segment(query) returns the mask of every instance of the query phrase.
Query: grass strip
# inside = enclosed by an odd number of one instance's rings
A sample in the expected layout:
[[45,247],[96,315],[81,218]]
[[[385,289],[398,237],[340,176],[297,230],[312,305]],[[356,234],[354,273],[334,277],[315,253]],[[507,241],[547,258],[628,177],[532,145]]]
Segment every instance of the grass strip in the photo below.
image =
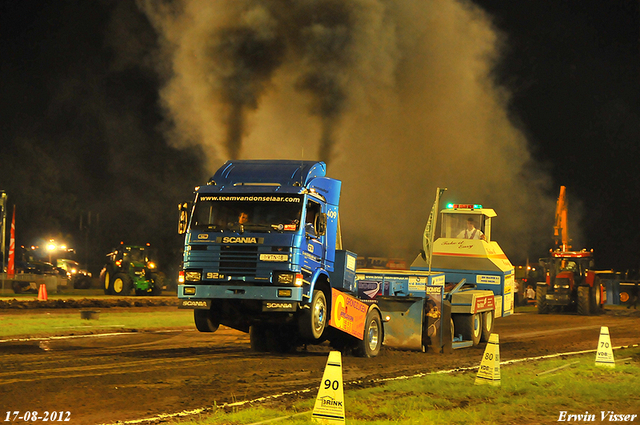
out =
[[111,309],[91,309],[91,310],[98,312],[98,319],[94,320],[82,319],[78,311],[70,312],[40,312],[28,313],[0,315],[0,337],[49,335],[53,334],[60,335],[71,333],[93,332],[120,329],[145,329],[183,327],[193,327],[193,310],[177,310],[147,311],[143,312],[129,311],[118,312]]
[[[472,371],[433,375],[392,382],[364,389],[345,389],[346,422],[351,425],[370,424],[528,424],[591,422],[595,423],[610,422],[611,415],[627,415],[627,423],[638,423],[640,410],[640,348],[617,350],[615,356],[626,360],[617,362],[615,368],[596,367],[594,354],[585,354],[571,357],[514,363],[501,366],[501,386],[474,385],[476,373]],[[281,423],[288,424],[310,424],[314,398],[304,400],[234,409],[218,409],[193,421],[179,421],[184,425]],[[570,415],[583,415],[584,420],[570,419]]]

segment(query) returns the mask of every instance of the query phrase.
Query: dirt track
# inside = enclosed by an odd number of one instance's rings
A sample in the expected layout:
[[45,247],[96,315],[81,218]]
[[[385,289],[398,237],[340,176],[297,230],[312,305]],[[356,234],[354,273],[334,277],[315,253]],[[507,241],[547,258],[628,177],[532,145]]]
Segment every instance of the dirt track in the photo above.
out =
[[[72,424],[110,423],[150,417],[162,413],[173,413],[307,388],[314,389],[299,397],[313,397],[322,374],[329,348],[325,345],[286,355],[252,353],[247,335],[225,328],[214,334],[203,334],[190,329],[132,333],[100,337],[4,342],[0,344],[0,411],[69,411]],[[501,358],[505,360],[563,352],[596,349],[601,325],[609,327],[613,346],[622,346],[640,343],[640,313],[619,311],[621,315],[608,314],[597,316],[519,314],[497,320],[495,332],[499,334]],[[484,344],[479,347],[457,350],[452,355],[386,350],[375,359],[343,357],[343,370],[346,390],[379,378],[420,373],[439,369],[478,365],[484,349]],[[174,307],[152,307],[169,310]],[[357,380],[364,381],[358,384],[348,383]]]

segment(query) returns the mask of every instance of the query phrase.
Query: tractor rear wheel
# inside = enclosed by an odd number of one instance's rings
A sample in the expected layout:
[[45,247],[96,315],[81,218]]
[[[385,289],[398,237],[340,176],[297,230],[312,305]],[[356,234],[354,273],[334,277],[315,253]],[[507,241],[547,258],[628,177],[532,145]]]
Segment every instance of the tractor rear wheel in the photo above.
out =
[[590,291],[591,311],[594,314],[602,314],[604,309],[604,298],[603,296],[604,292],[604,288],[600,279],[596,276],[593,286]]
[[162,293],[163,280],[158,274],[154,273],[152,273],[150,277],[151,277],[152,283],[151,295],[158,296],[160,296]]
[[546,297],[548,288],[546,284],[540,284],[536,286],[536,302],[537,306],[538,314],[549,314],[549,305],[547,304]]
[[588,286],[579,286],[577,289],[577,315],[591,315],[590,305],[591,307],[591,288]]
[[91,281],[89,277],[85,276],[85,277],[78,278],[78,279],[74,281],[74,289],[89,289],[91,286]]

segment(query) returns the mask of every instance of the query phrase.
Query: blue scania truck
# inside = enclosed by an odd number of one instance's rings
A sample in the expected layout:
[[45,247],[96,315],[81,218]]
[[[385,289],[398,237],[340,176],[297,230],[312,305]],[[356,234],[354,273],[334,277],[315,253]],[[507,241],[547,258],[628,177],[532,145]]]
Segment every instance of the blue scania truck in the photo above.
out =
[[[432,270],[406,270],[356,269],[356,254],[343,249],[339,221],[340,181],[327,177],[324,162],[285,160],[233,160],[225,163],[204,186],[196,187],[194,201],[179,205],[178,233],[185,236],[182,268],[179,279],[178,294],[180,308],[193,309],[196,328],[202,332],[215,332],[221,324],[248,333],[254,351],[287,351],[299,345],[329,341],[334,348],[352,350],[355,354],[368,357],[376,356],[383,345],[401,348],[444,351],[451,347],[476,344],[491,333],[494,321],[482,322],[488,311],[492,319],[495,315],[496,299],[505,292],[505,285],[495,285],[492,290],[480,289],[474,284],[464,286],[464,278],[452,290],[445,292],[446,273]],[[460,333],[454,329],[456,315],[480,320],[462,320]],[[457,312],[451,315],[451,304],[457,305]]]

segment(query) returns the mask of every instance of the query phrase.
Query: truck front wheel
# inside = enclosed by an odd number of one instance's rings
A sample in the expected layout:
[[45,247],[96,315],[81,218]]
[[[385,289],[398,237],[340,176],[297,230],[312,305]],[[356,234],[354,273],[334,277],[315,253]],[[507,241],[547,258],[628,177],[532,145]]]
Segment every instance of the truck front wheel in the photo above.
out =
[[211,310],[196,309],[194,312],[194,320],[196,327],[199,332],[215,332],[218,328],[220,324],[219,320],[214,316]]
[[377,356],[381,349],[383,337],[382,330],[382,322],[380,316],[376,310],[370,310],[367,314],[365,323],[363,340],[358,340],[355,352],[358,356],[369,358]]
[[298,326],[300,334],[303,338],[315,341],[321,338],[326,326],[328,317],[327,301],[324,293],[320,290],[314,290],[310,308],[303,310],[299,318]]

